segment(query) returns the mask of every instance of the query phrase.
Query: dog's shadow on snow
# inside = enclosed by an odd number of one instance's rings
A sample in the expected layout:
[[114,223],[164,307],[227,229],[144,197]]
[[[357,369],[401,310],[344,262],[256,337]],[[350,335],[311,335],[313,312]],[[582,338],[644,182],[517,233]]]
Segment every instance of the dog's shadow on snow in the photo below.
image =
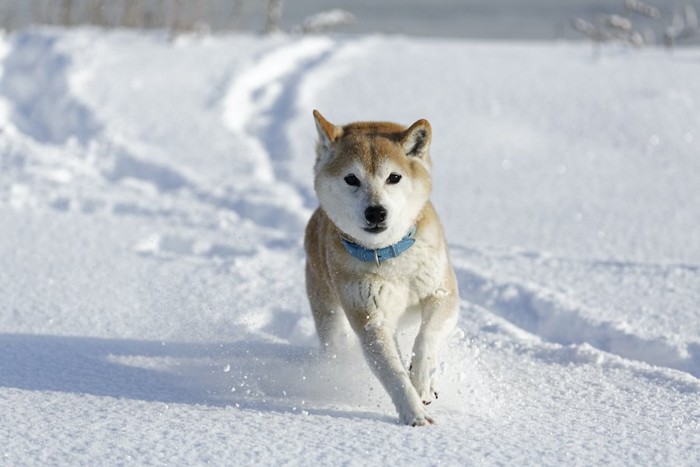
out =
[[[244,341],[222,344],[178,343],[135,340],[61,336],[12,334],[0,334],[0,387],[37,391],[49,391],[168,403],[225,407],[230,406],[257,411],[322,415],[355,419],[367,419],[395,423],[395,418],[368,408],[361,395],[351,396],[338,380],[356,373],[341,365],[331,366],[322,362],[313,348],[274,343]],[[332,408],[334,399],[339,398],[343,407],[354,407],[347,410]],[[376,389],[366,388],[376,395]]]

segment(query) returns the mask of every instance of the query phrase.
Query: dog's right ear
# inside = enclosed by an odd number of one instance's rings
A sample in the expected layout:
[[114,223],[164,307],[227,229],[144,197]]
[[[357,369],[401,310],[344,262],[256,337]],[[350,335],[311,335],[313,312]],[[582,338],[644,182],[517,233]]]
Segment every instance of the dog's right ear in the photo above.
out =
[[332,124],[324,118],[318,110],[313,110],[313,114],[315,121],[320,143],[324,148],[329,149],[332,143],[336,141],[341,136],[343,132],[342,128]]

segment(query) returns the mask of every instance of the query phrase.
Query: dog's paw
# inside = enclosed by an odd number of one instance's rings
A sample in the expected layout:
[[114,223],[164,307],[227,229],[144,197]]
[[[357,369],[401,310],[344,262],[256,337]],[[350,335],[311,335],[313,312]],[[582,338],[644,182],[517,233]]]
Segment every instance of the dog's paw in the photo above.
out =
[[432,393],[432,397],[425,399],[427,398],[422,398],[422,401],[424,405],[429,405],[433,400],[437,400],[439,398],[437,392],[433,391]]
[[409,376],[412,384],[417,392],[419,397],[424,405],[428,405],[434,400],[438,399],[438,393],[435,376],[436,370],[426,365],[426,362],[418,360],[417,365],[414,360],[409,367]]
[[413,408],[415,410],[408,410],[405,412],[400,413],[399,419],[402,424],[413,426],[423,426],[432,425],[435,423],[433,418],[427,414],[423,406],[418,405]]
[[411,427],[415,427],[432,425],[436,424],[433,418],[429,416],[425,415],[421,416],[418,416],[413,418],[410,423]]
[[433,401],[438,399],[438,393],[434,379],[429,377],[421,378],[414,373],[410,375],[412,383],[424,405],[428,405]]

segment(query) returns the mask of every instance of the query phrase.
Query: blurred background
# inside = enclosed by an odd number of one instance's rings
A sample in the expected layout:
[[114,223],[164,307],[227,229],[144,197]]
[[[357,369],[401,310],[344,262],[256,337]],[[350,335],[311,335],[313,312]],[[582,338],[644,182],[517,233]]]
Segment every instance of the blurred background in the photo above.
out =
[[656,43],[677,44],[699,44],[697,21],[700,0],[498,0],[355,0],[351,1],[333,0],[0,0],[0,26],[6,30],[14,30],[37,24],[70,26],[88,24],[104,27],[163,28],[173,31],[218,32],[222,31],[269,32],[280,30],[290,32],[319,32],[332,29],[339,32],[353,34],[381,33],[497,40],[592,40],[597,42],[620,41],[636,45]]

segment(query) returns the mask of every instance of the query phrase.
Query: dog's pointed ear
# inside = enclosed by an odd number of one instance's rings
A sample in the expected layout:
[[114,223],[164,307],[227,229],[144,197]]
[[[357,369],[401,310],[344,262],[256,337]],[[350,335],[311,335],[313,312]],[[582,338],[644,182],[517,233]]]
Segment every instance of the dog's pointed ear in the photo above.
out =
[[329,148],[331,144],[337,140],[343,134],[342,128],[335,125],[326,120],[318,110],[313,110],[313,114],[317,130],[319,137],[319,141],[325,148]]
[[401,143],[404,149],[405,154],[410,157],[424,158],[428,153],[429,146],[431,141],[432,132],[430,124],[427,120],[421,119],[412,124],[403,134],[401,138]]

